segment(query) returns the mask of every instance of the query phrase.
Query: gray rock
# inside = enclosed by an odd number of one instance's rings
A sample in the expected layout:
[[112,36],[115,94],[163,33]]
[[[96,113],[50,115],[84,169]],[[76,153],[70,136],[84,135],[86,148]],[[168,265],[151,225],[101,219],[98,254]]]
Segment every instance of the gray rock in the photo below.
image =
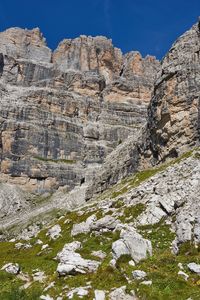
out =
[[109,299],[112,300],[134,300],[138,299],[136,297],[132,295],[132,296],[126,293],[126,286],[122,286],[122,287],[116,289],[109,294]]
[[97,257],[101,259],[104,259],[106,257],[106,253],[100,250],[96,251],[92,251],[91,253],[92,255]]
[[68,299],[73,299],[74,295],[76,295],[80,298],[84,298],[83,297],[88,295],[88,287],[80,287],[76,288],[72,290],[68,293],[67,294]]
[[199,276],[200,274],[200,265],[193,262],[194,263],[190,263],[187,265],[190,271],[198,274]]
[[24,244],[20,242],[18,243],[16,243],[15,246],[16,249],[28,249],[32,248],[32,245],[30,243],[26,243]]
[[147,257],[152,255],[152,248],[150,240],[144,239],[139,233],[138,234],[134,228],[129,228],[129,230],[122,230],[120,236],[120,240],[118,240],[112,244],[113,258],[118,259],[121,255],[125,254],[129,254],[136,263],[143,259],[146,259]]
[[114,230],[116,227],[120,222],[121,221],[117,220],[113,217],[109,215],[106,215],[106,216],[98,220],[94,223],[91,225],[91,229],[96,231],[107,230]]
[[33,275],[33,280],[35,281],[39,281],[37,282],[43,283],[46,278],[46,277],[45,273],[41,271],[36,271],[38,272],[34,272]]
[[156,206],[156,203],[149,205],[146,211],[140,216],[138,221],[140,224],[141,225],[152,225],[158,223],[162,218],[166,216],[166,213],[160,208]]
[[40,298],[42,300],[55,300],[53,298],[48,295],[41,295]]
[[90,182],[98,168],[112,151],[130,135],[134,135],[146,123],[147,109],[153,89],[153,85],[160,63],[153,57],[142,58],[138,52],[132,52],[124,56],[121,51],[112,45],[112,41],[104,37],[91,37],[81,36],[75,39],[63,40],[53,53],[48,47],[39,29],[26,30],[18,28],[12,28],[0,33],[0,103],[1,107],[0,118],[2,126],[1,138],[2,144],[1,159],[2,157],[1,180],[21,186],[23,190],[40,194],[55,192],[60,187],[65,187],[68,191]]
[[132,260],[130,260],[129,263],[130,266],[134,267],[135,266],[135,262]]
[[152,281],[150,280],[146,281],[141,281],[143,282],[139,283],[147,286],[151,286],[152,285]]
[[147,276],[146,272],[145,272],[141,270],[134,270],[132,273],[133,278],[137,280],[143,279]]
[[60,238],[61,233],[61,229],[60,225],[56,224],[58,225],[55,225],[51,228],[48,230],[47,235],[48,237],[49,235],[51,239],[56,240],[59,236]]
[[116,259],[120,258],[123,255],[129,255],[130,253],[130,252],[127,246],[124,241],[124,240],[121,239],[116,241],[112,243],[112,249],[113,257]]
[[4,270],[8,273],[15,275],[19,274],[20,270],[20,268],[19,264],[9,263],[5,265],[0,269],[3,270]]
[[180,271],[179,270],[178,275],[182,277],[187,281],[189,277],[189,275],[182,271]]
[[77,250],[81,247],[81,243],[79,242],[71,242],[73,243],[66,244],[63,249],[62,251],[57,254],[57,258],[60,262],[57,267],[57,271],[60,276],[64,276],[70,274],[70,275],[74,275],[79,273],[84,274],[88,272],[95,272],[100,264],[99,262],[93,260],[89,260],[82,258],[80,254],[75,252]]
[[95,295],[95,299],[93,300],[105,300],[106,296],[104,291],[102,290],[96,290],[94,291]]
[[74,224],[72,228],[71,235],[74,236],[75,236],[81,233],[86,233],[90,232],[90,231],[92,228],[92,226],[95,222],[97,220],[96,215],[91,215],[93,216],[88,217],[86,221],[78,224]]

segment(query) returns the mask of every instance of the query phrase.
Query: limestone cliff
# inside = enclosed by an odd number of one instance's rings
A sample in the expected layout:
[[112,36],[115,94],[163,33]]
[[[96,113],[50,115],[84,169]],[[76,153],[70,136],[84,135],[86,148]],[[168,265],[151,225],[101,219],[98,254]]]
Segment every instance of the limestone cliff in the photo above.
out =
[[200,115],[200,34],[199,25],[196,24],[184,34],[174,43],[162,62],[160,74],[154,88],[153,97],[149,108],[148,125],[150,143],[150,147],[153,153],[154,158],[162,161],[168,157],[178,157],[182,152],[186,151],[200,141],[200,131],[199,133],[200,121],[199,117]]
[[[199,259],[200,247],[200,146],[200,106],[199,102],[200,80],[199,56],[200,50],[200,24],[196,24],[177,40],[160,65],[153,57],[142,58],[138,52],[131,52],[125,55],[113,47],[111,41],[101,37],[94,38],[82,36],[74,40],[64,40],[54,53],[47,47],[39,30],[12,29],[0,34],[0,129],[1,169],[0,190],[0,299],[77,299],[82,298],[91,300],[186,299],[200,299],[199,281],[200,269]],[[53,195],[44,192],[57,190]],[[45,194],[35,196],[36,192]]]
[[119,49],[114,48],[111,41],[103,37],[90,37],[82,36],[73,40],[65,40],[59,44],[58,48],[53,52],[47,47],[45,41],[39,29],[27,30],[12,28],[0,33],[0,144],[1,166],[1,181],[18,184],[26,190],[40,193],[52,191],[63,185],[70,189],[90,179],[109,153],[130,136],[134,136],[146,122],[147,106],[150,100],[155,78],[159,68],[159,63],[155,58],[147,56],[144,60],[138,52],[133,52],[123,55]]
[[124,177],[139,170],[144,169],[165,161],[166,159],[180,156],[184,152],[189,150],[200,142],[200,66],[199,53],[200,55],[200,37],[199,24],[195,24],[192,28],[185,33],[177,40],[161,62],[161,68],[154,86],[154,89],[148,110],[147,126],[142,129],[138,135],[132,136],[123,144],[117,147],[107,158],[102,167],[96,175],[93,184],[88,188],[87,197],[89,199],[95,194],[103,191]]

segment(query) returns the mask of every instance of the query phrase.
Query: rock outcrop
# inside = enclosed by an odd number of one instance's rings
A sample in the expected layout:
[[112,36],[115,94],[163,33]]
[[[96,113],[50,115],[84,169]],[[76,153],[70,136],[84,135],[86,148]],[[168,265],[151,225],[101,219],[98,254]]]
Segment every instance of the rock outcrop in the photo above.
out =
[[114,259],[118,259],[119,258],[123,255],[130,255],[136,264],[137,263],[141,260],[145,259],[149,256],[152,256],[152,246],[150,241],[145,239],[133,228],[129,227],[128,230],[122,230],[120,234],[120,239],[116,241],[112,244],[112,250]]
[[[200,66],[199,54],[200,52],[200,36],[199,25],[196,24],[177,40],[161,62],[161,67],[154,85],[154,89],[148,110],[147,126],[138,131],[137,135],[133,135],[126,141],[120,145],[112,152],[107,157],[103,165],[96,175],[92,185],[87,189],[86,198],[89,199],[97,193],[100,193],[126,176],[139,170],[148,168],[164,161],[169,158],[174,158],[189,150],[200,143]],[[134,66],[138,70],[140,70],[135,62]]]
[[1,106],[0,121],[1,180],[7,182],[20,185],[25,190],[38,193],[51,192],[64,185],[68,190],[89,180],[98,167],[102,164],[108,154],[130,136],[134,136],[146,122],[147,106],[150,100],[154,81],[159,68],[159,63],[155,58],[148,56],[144,60],[138,52],[131,52],[124,57],[119,49],[113,47],[112,42],[104,37],[90,37],[82,36],[73,40],[64,40],[53,53],[46,45],[45,41],[39,29],[27,30],[12,28],[0,33],[0,102]]
[[99,265],[99,261],[90,260],[82,258],[80,254],[75,252],[75,251],[81,247],[80,243],[76,241],[69,244],[66,244],[60,253],[58,253],[57,258],[59,259],[60,263],[58,264],[57,271],[59,275],[60,276],[69,275],[84,274],[88,272],[92,272],[96,271]]
[[157,160],[162,161],[166,159],[166,157],[176,157],[185,151],[190,149],[200,141],[200,134],[199,130],[200,126],[200,67],[200,35],[199,24],[196,24],[177,40],[162,61],[160,74],[155,84],[153,96],[148,112],[148,124],[150,147],[153,153],[153,157]]

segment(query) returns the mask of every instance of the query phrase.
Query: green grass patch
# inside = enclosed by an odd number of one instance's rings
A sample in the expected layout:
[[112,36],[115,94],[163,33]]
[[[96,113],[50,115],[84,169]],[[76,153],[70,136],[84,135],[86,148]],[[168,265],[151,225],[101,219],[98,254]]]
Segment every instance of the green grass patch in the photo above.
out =
[[132,221],[138,217],[145,209],[145,205],[141,203],[139,203],[133,206],[131,206],[125,207],[125,208],[123,212],[123,216],[118,218],[123,222],[126,222],[126,219],[129,219],[129,221]]

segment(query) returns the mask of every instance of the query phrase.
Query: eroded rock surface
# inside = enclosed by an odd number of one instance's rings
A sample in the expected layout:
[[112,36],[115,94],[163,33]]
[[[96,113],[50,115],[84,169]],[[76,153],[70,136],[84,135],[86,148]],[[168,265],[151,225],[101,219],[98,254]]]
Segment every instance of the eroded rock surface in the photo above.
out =
[[61,252],[57,254],[57,258],[60,262],[57,267],[57,271],[60,276],[71,275],[75,275],[79,273],[82,274],[93,272],[96,271],[100,263],[98,261],[90,260],[82,258],[80,254],[75,252],[77,250],[81,247],[81,243],[79,242],[73,242],[69,244],[66,244]]
[[148,111],[147,126],[142,129],[137,135],[130,137],[127,141],[120,145],[108,156],[103,165],[97,173],[93,181],[93,184],[88,188],[87,197],[89,199],[96,194],[100,193],[126,176],[139,170],[148,168],[169,158],[176,158],[186,151],[199,144],[200,140],[200,117],[200,107],[199,103],[200,83],[200,68],[199,64],[200,40],[199,24],[195,24],[192,28],[182,35],[173,45],[162,61],[161,65],[161,69],[158,73]]
[[134,228],[129,228],[129,230],[122,230],[120,235],[120,239],[116,241],[112,244],[112,250],[114,259],[118,259],[119,258],[123,255],[130,255],[137,264],[140,260],[148,258],[147,257],[152,255],[152,246],[150,241],[146,239],[144,239],[139,233],[138,234]]
[[130,135],[135,135],[139,129],[146,122],[147,108],[153,88],[153,83],[159,67],[159,63],[155,58],[147,56],[144,60],[138,52],[132,52],[123,57],[120,50],[114,47],[111,41],[104,37],[90,37],[82,36],[73,40],[65,40],[59,44],[58,48],[53,53],[46,45],[45,40],[38,28],[31,30],[25,30],[18,28],[12,28],[0,33],[0,102],[1,106],[0,121],[1,180],[20,185],[25,190],[40,193],[54,191],[59,187],[64,186],[69,190],[86,182],[92,178],[95,171],[103,162],[106,156]]

